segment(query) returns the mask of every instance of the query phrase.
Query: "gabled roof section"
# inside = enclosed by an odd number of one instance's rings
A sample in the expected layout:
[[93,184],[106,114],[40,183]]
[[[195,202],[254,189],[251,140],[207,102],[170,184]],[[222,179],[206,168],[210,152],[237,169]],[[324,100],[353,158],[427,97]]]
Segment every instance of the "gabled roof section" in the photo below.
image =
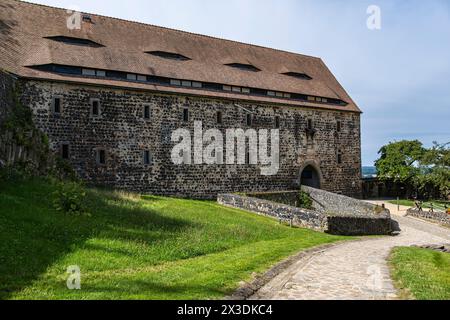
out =
[[[162,77],[209,83],[214,83],[245,88],[252,88],[310,96],[315,96],[345,101],[345,105],[324,105],[310,103],[312,107],[358,112],[360,110],[323,62],[318,58],[247,44],[129,21],[92,14],[83,14],[91,19],[81,19],[80,28],[68,28],[68,21],[71,17],[67,10],[13,0],[0,0],[0,68],[25,78],[43,79],[84,83],[94,83],[98,85],[115,86],[120,82],[106,79],[87,79],[82,77],[59,75],[28,67],[47,64],[123,72],[141,75]],[[241,95],[217,92],[213,93],[200,89],[191,92],[197,95],[230,98],[238,100],[243,99]],[[48,40],[47,37],[61,37],[58,39],[83,39],[101,46],[80,45],[76,46],[63,41]],[[159,56],[147,52],[159,52],[180,55],[190,59],[181,62]],[[258,68],[260,72],[250,72],[231,67],[225,64],[246,64]],[[155,86],[146,84],[122,83],[121,87],[155,90]],[[288,72],[302,73],[310,76],[312,80],[304,81],[282,74]],[[275,97],[259,99],[286,105],[286,100],[279,99]],[[172,92],[182,92],[169,87],[162,87],[157,90]],[[293,101],[292,103],[300,106],[305,104]]]

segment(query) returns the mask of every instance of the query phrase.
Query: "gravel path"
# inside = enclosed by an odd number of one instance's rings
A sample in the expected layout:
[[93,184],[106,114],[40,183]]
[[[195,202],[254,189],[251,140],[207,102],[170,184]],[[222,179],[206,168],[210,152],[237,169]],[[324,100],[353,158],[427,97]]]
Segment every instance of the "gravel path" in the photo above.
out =
[[354,242],[343,243],[298,261],[268,283],[249,299],[276,300],[374,300],[397,299],[397,293],[391,280],[387,260],[391,251],[394,247],[401,246],[450,243],[450,230],[431,223],[403,216],[405,208],[400,211],[388,205],[393,217],[399,224],[402,231],[398,237],[387,237],[370,239]]

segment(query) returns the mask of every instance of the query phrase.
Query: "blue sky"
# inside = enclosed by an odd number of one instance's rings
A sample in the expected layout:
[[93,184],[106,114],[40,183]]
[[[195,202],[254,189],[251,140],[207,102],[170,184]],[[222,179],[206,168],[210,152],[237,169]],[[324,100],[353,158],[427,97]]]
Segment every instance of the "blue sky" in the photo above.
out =
[[[130,0],[126,1],[104,0],[33,0],[32,2],[67,8],[77,6],[81,11],[95,13],[179,29],[316,56],[321,57],[364,112],[362,119],[363,165],[372,165],[381,146],[391,141],[405,139],[419,139],[429,146],[433,141],[450,142],[450,0],[388,0],[384,1],[370,0],[222,0]],[[369,16],[366,12],[369,5],[380,6],[382,19],[381,30],[369,30],[365,24]]]

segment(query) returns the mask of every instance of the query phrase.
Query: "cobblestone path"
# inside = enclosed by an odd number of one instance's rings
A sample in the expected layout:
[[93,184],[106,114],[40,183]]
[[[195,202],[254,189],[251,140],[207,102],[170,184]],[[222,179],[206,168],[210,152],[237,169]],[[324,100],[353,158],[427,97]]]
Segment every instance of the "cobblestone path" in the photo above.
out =
[[397,293],[391,280],[387,260],[391,251],[394,247],[427,244],[445,244],[450,242],[450,230],[436,225],[413,218],[405,217],[394,208],[390,208],[393,219],[398,222],[402,231],[399,236],[368,239],[362,241],[343,243],[306,258],[299,260],[267,284],[249,299],[304,300],[374,300],[397,299]]

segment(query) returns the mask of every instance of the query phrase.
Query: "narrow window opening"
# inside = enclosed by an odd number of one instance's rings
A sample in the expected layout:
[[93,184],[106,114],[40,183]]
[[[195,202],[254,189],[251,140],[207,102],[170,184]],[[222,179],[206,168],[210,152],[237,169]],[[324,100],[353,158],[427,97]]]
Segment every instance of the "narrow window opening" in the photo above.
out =
[[309,130],[312,130],[313,128],[313,123],[312,119],[308,119],[307,126]]
[[275,116],[275,128],[278,129],[280,128],[280,118],[279,116]]
[[100,116],[101,111],[100,110],[100,101],[97,99],[92,99],[91,102],[91,115],[95,117]]
[[341,121],[337,121],[337,132],[341,132]]
[[146,150],[145,149],[143,158],[144,164],[145,165],[150,165],[151,163],[151,156],[150,151]]
[[342,164],[342,154],[341,150],[338,150],[337,155],[337,160],[338,164]]
[[106,163],[106,151],[103,149],[98,149],[96,153],[96,158],[97,164],[101,165],[105,165]]
[[148,105],[144,105],[144,109],[143,113],[144,119],[148,119],[146,120],[150,119],[150,106]]
[[68,160],[70,156],[69,149],[69,144],[63,144],[61,148],[61,155],[63,159]]
[[54,97],[53,100],[53,112],[57,114],[61,113],[61,98],[59,97]]
[[222,124],[223,122],[223,115],[221,111],[218,111],[217,114],[217,124]]
[[247,114],[246,116],[246,120],[247,126],[252,126],[253,119],[252,114]]
[[188,122],[189,120],[189,109],[185,108],[183,110],[183,120],[184,122]]

